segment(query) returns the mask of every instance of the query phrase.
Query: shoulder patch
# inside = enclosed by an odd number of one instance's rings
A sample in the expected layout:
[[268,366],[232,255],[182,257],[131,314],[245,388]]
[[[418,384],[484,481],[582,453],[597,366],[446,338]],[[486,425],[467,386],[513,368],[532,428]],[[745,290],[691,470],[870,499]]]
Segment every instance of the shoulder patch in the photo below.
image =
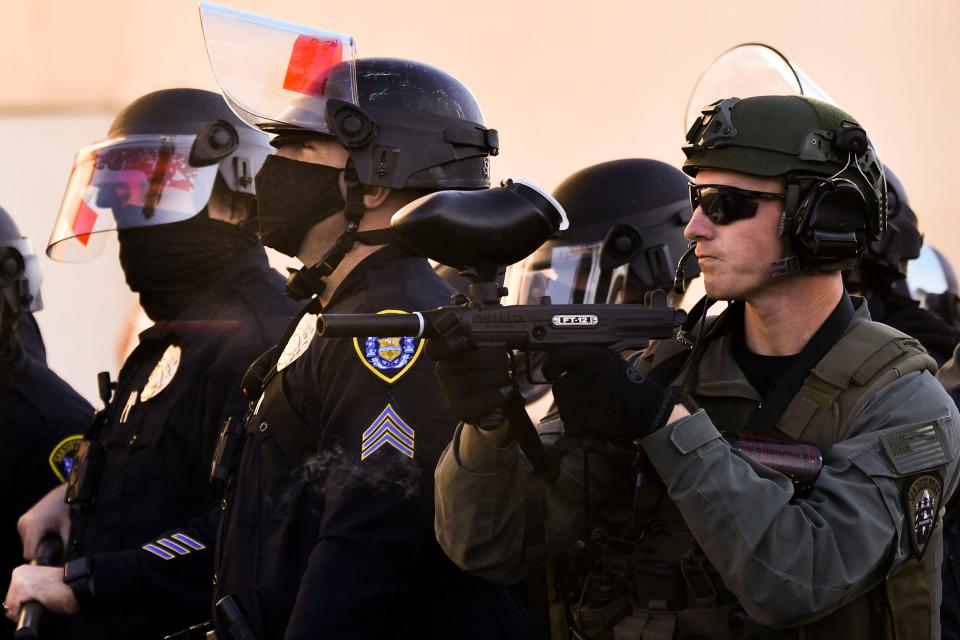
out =
[[300,357],[307,349],[316,333],[316,329],[318,314],[307,313],[303,315],[277,361],[276,370],[281,371]]
[[182,349],[176,345],[169,345],[150,374],[146,383],[139,395],[140,402],[146,402],[161,393],[175,377],[181,359]]
[[[404,337],[376,337],[354,338],[354,347],[364,366],[380,379],[390,384],[394,383],[410,370],[417,360],[425,344],[422,339],[410,336]],[[399,310],[384,310],[377,313],[383,314],[388,313],[402,314],[407,312]]]
[[61,482],[65,482],[69,476],[74,464],[77,452],[83,439],[83,435],[78,434],[66,437],[62,440],[53,448],[48,459],[53,472]]
[[392,406],[388,404],[375,420],[363,433],[361,445],[361,460],[365,460],[387,444],[409,458],[413,458],[414,454],[415,434],[413,429],[407,425]]
[[879,437],[881,445],[887,459],[894,471],[903,476],[934,468],[947,463],[952,459],[947,450],[941,430],[937,422],[930,422]]
[[915,556],[918,560],[922,558],[936,525],[941,505],[943,485],[939,475],[935,473],[925,473],[909,477],[904,485],[902,492],[903,507],[907,532]]

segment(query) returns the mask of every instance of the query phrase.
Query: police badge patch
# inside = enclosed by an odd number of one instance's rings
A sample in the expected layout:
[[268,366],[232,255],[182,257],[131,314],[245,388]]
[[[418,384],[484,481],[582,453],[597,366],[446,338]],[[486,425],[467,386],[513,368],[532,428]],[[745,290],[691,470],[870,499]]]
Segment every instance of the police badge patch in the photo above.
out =
[[139,402],[145,402],[155,397],[165,389],[174,378],[178,368],[181,358],[181,348],[176,345],[170,345],[166,349],[153,370],[150,374],[146,384],[139,395]]
[[62,440],[53,448],[48,459],[51,467],[54,473],[60,482],[65,482],[69,476],[74,464],[77,452],[83,439],[83,435],[78,434],[66,437]]
[[917,559],[922,559],[923,554],[935,528],[941,505],[942,491],[942,481],[937,473],[925,473],[910,477],[906,480],[902,492],[903,508],[909,537],[914,554]]
[[283,351],[277,361],[276,370],[281,371],[300,357],[307,349],[316,333],[316,327],[318,314],[306,313],[300,320],[295,330],[285,346]]
[[[424,346],[423,340],[412,336],[398,337],[372,337],[354,338],[355,349],[364,365],[379,378],[391,384],[395,382],[412,368]],[[399,310],[384,310],[377,313],[407,313]]]

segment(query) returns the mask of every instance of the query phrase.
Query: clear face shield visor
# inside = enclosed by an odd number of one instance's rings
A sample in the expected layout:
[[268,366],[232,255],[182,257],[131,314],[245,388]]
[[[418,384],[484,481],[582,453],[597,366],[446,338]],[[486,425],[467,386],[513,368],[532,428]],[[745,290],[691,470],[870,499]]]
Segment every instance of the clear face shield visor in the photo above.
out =
[[907,272],[906,281],[911,297],[916,300],[923,300],[926,296],[931,294],[935,295],[949,292],[958,295],[956,278],[951,267],[944,257],[931,245],[924,243],[917,259],[910,261]]
[[200,2],[200,18],[206,48],[214,75],[228,104],[242,120],[267,132],[293,127],[331,135],[332,130],[327,121],[327,100],[334,99],[358,105],[355,61],[356,57],[355,40],[350,36],[234,10],[206,2]]
[[744,98],[766,95],[792,95],[807,96],[835,105],[833,100],[805,74],[778,51],[764,44],[749,43],[736,46],[721,54],[701,75],[688,100],[684,130],[688,132],[702,112],[703,107],[719,100],[735,97]]
[[540,304],[542,297],[547,296],[553,304],[584,304],[605,303],[618,304],[624,302],[630,266],[629,262],[611,269],[603,269],[601,261],[603,242],[584,245],[545,245],[522,261],[508,268],[505,277],[511,304]]
[[101,252],[109,236],[103,232],[180,222],[197,215],[208,202],[219,170],[219,164],[197,167],[190,165],[190,158],[196,135],[165,136],[141,135],[107,141],[83,149],[77,154],[47,247],[47,255],[57,261],[76,262],[92,259]]

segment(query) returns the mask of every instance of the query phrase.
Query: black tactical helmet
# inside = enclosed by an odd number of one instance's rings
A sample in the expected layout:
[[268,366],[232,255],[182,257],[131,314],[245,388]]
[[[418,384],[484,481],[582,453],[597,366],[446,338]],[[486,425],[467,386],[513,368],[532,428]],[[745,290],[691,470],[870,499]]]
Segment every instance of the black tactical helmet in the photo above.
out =
[[352,36],[203,3],[200,8],[201,25],[212,70],[227,101],[243,121],[280,136],[279,145],[305,134],[333,136],[350,154],[350,172],[355,172],[360,184],[398,189],[476,189],[489,187],[488,156],[498,154],[497,131],[485,128],[479,104],[465,86],[451,75],[424,63],[394,58],[356,58],[356,41]]
[[[672,288],[678,260],[688,245],[682,232],[691,215],[688,194],[689,180],[682,172],[662,162],[645,159],[626,159],[602,163],[580,170],[563,181],[552,193],[567,213],[570,227],[518,265],[522,281],[513,280],[512,285],[519,292],[519,303],[536,303],[540,296],[549,294],[554,303],[599,303],[619,301],[625,291],[631,299],[641,298],[643,292],[654,289],[668,290]],[[692,278],[700,273],[694,264],[685,275]]]
[[771,266],[775,275],[803,272],[833,271],[851,268],[856,265],[869,243],[878,239],[886,226],[885,186],[882,167],[867,134],[850,115],[834,106],[808,97],[794,96],[759,96],[744,99],[730,98],[708,105],[690,129],[683,150],[687,158],[682,169],[693,177],[702,168],[722,169],[766,177],[781,176],[785,178],[785,214],[782,234],[786,241],[786,257]]
[[33,254],[28,239],[22,236],[15,221],[4,209],[0,206],[0,315],[8,320],[2,324],[7,325],[10,319],[18,317],[24,311],[32,312],[42,309],[40,290],[42,280],[37,257]]
[[[318,294],[327,285],[322,281],[335,270],[356,242],[380,245],[393,239],[388,229],[358,230],[365,212],[363,185],[399,189],[481,189],[489,187],[488,157],[500,151],[496,131],[485,127],[479,106],[467,88],[449,74],[419,62],[387,58],[356,59],[356,42],[352,36],[201,3],[200,17],[210,64],[227,101],[245,122],[277,135],[276,146],[315,136],[332,136],[350,154],[341,176],[346,187],[344,231],[318,262],[294,273],[288,281],[288,295],[299,299]],[[302,236],[282,240],[287,249],[302,242]],[[310,222],[301,214],[296,235]],[[264,232],[264,213],[261,209],[261,237]]]
[[[347,148],[362,184],[387,186],[392,188],[439,189],[476,189],[489,187],[489,156],[499,153],[497,130],[486,129],[480,106],[469,90],[457,79],[436,67],[416,61],[393,58],[361,58],[350,64],[342,64],[318,81],[327,84],[340,84],[336,77],[355,73],[359,105],[331,98],[326,104],[326,120],[335,139]],[[261,124],[264,130],[281,134],[273,141],[276,147],[305,129],[287,124]]]
[[861,271],[873,273],[878,277],[888,281],[898,280],[906,277],[908,263],[919,257],[923,242],[923,237],[919,230],[917,217],[909,204],[907,194],[901,182],[888,167],[884,167],[887,190],[887,228],[878,240],[871,242],[861,261]]
[[206,206],[218,177],[231,192],[254,196],[254,176],[271,150],[266,135],[248,126],[235,115],[219,94],[199,89],[169,89],[150,93],[134,101],[116,116],[104,141],[82,149],[78,152],[47,250],[51,258],[69,261],[89,259],[104,245],[102,232],[180,222],[195,216]]
[[149,135],[173,136],[178,135],[197,136],[190,154],[190,164],[196,167],[216,165],[228,188],[235,192],[253,194],[253,178],[266,157],[271,151],[267,137],[248,126],[235,115],[220,94],[205,90],[186,88],[177,88],[157,91],[144,95],[127,106],[115,118],[107,134],[107,140],[115,140],[132,136]]

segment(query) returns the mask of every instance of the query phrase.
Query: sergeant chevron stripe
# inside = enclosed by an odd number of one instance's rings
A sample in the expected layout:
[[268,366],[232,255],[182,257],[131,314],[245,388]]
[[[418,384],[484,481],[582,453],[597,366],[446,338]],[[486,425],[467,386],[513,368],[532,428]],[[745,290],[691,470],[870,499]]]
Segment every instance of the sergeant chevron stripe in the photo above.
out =
[[188,535],[183,533],[178,532],[141,546],[142,549],[165,560],[171,560],[178,556],[184,556],[197,551],[205,549],[205,545]]
[[407,457],[413,458],[414,452],[414,430],[405,423],[392,406],[389,403],[372,424],[363,432],[362,439],[361,461],[370,456],[385,445],[389,445]]

